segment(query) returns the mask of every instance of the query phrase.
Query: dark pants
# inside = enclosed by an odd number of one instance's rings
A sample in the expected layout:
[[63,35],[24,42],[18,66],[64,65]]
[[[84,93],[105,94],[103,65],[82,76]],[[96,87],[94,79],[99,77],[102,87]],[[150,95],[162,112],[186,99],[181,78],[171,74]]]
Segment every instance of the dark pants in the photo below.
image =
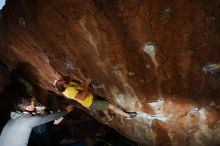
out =
[[52,146],[51,144],[50,137],[48,131],[45,132],[41,134],[36,134],[33,132],[32,132],[29,142],[29,146]]

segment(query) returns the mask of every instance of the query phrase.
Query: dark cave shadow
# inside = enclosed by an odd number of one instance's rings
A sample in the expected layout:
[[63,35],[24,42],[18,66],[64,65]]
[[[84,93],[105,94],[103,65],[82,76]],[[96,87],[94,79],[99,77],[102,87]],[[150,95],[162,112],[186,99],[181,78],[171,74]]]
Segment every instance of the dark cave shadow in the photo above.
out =
[[15,68],[12,72],[12,75],[16,77],[21,77],[29,82],[34,85],[37,85],[39,76],[37,73],[37,71],[31,64],[24,62],[19,62],[16,66],[16,70]]

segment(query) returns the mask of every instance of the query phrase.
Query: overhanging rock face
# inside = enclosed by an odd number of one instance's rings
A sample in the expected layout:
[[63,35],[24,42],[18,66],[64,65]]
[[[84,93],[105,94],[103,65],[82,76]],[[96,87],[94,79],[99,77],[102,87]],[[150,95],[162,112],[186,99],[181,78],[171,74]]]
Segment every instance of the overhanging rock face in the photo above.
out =
[[[138,116],[131,120],[124,120],[119,117],[112,121],[109,125],[125,136],[143,145],[203,146],[220,145],[220,40],[220,1],[208,1],[202,0],[198,1],[184,0],[175,1],[153,0],[60,0],[53,1],[46,0],[8,0],[2,12],[1,22],[0,59],[11,70],[19,67],[32,83],[45,89],[56,92],[53,86],[55,80],[64,75],[73,76],[83,79],[90,77],[94,78],[93,92],[98,93],[114,104],[131,111],[138,111]],[[102,123],[106,122],[95,113],[90,113]]]

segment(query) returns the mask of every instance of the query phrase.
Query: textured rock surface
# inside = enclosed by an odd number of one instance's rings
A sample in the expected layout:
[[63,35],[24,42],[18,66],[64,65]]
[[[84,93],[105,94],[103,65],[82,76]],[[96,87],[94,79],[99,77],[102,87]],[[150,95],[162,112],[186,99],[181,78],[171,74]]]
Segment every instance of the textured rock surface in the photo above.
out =
[[[125,136],[143,145],[207,146],[220,144],[220,74],[220,41],[220,1],[188,0],[173,1],[169,0],[91,0],[8,0],[6,5],[2,11],[0,51],[0,57],[2,61],[11,70],[19,68],[32,83],[42,88],[56,92],[53,86],[54,81],[63,75],[76,76],[82,80],[89,76],[94,79],[93,91],[101,95],[114,104],[128,110],[140,112],[136,119],[128,121],[118,118],[108,124]],[[89,113],[102,122],[106,122],[95,113]]]

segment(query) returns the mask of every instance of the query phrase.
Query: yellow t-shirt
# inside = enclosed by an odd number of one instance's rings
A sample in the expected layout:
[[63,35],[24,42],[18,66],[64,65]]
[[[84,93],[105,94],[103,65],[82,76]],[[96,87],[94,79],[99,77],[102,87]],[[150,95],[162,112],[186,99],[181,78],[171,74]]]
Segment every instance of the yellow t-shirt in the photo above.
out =
[[92,96],[91,92],[89,92],[87,97],[83,100],[77,99],[75,98],[78,92],[83,89],[81,86],[76,83],[72,82],[70,82],[70,86],[66,88],[64,92],[62,92],[66,97],[77,101],[78,102],[83,106],[87,108],[88,108],[92,105],[93,99],[93,94]]

